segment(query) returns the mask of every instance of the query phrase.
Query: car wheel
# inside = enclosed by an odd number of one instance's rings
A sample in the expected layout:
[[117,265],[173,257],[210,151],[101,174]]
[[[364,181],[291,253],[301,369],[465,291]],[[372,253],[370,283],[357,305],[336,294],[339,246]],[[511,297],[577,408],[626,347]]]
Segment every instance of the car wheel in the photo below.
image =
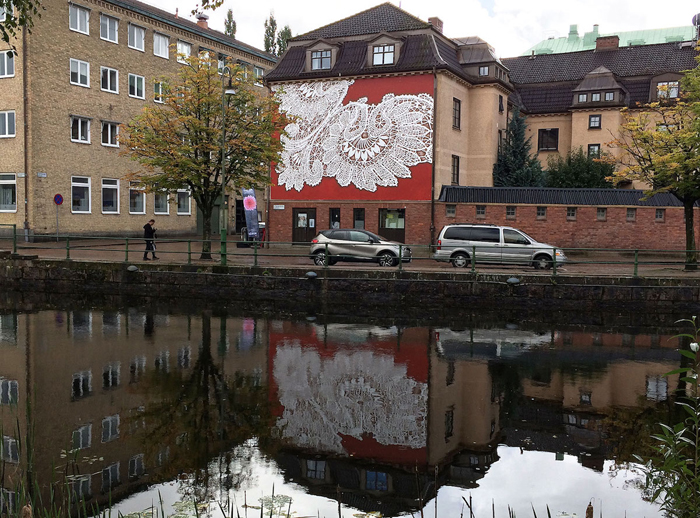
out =
[[451,260],[453,267],[458,268],[466,268],[469,263],[469,258],[465,254],[459,253],[452,256]]
[[393,253],[389,252],[384,252],[379,255],[378,262],[380,266],[384,267],[388,267],[395,266],[397,263],[396,257]]
[[[317,252],[314,256],[313,260],[315,265],[318,266],[324,266],[325,264],[325,259],[326,257],[325,252]],[[330,260],[329,259],[328,265],[332,264]]]
[[535,269],[539,269],[543,270],[548,269],[552,267],[552,261],[550,257],[546,255],[540,255],[535,258],[533,264]]

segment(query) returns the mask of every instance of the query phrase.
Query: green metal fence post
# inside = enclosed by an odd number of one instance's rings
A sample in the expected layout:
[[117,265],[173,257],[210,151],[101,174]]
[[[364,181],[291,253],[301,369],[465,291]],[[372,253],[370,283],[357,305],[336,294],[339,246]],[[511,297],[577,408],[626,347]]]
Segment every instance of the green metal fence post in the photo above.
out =
[[191,240],[188,240],[187,245],[188,245],[187,258],[187,263],[188,265],[191,264]]
[[638,254],[639,250],[635,249],[634,260],[634,273],[633,275],[634,277],[638,277]]
[[125,241],[125,262],[128,262],[129,258],[129,238],[126,238]]
[[328,262],[329,264],[328,255],[328,243],[325,243],[325,247],[324,262],[323,268],[326,269],[328,268]]
[[66,260],[70,260],[70,238],[68,235],[66,238]]
[[399,262],[398,267],[399,271],[402,271],[402,246],[403,245],[399,244],[399,253],[398,260]]
[[221,265],[226,267],[227,263],[227,252],[226,233],[222,230],[221,237],[221,242],[220,240],[221,246],[220,251],[221,261]]
[[12,225],[13,229],[13,254],[17,254],[17,238],[16,225],[14,224]]
[[258,265],[258,244],[257,240],[253,242],[254,250],[254,266],[257,267]]
[[555,277],[557,274],[556,248],[553,248],[553,252],[552,269],[552,275]]
[[476,272],[475,265],[475,246],[472,247],[471,262],[471,273],[475,273]]

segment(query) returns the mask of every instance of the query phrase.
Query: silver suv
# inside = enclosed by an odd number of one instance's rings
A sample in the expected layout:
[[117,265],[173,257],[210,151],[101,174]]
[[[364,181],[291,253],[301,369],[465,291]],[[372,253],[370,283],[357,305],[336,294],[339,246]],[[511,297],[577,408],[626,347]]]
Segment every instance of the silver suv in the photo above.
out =
[[312,241],[309,254],[317,266],[323,266],[326,261],[326,249],[328,254],[327,263],[332,265],[339,261],[353,261],[376,262],[381,266],[398,266],[399,256],[405,262],[411,262],[411,248],[396,242],[389,241],[368,231],[355,229],[333,229],[321,231]]
[[553,261],[553,254],[556,254],[556,264],[563,264],[567,259],[563,250],[548,244],[540,243],[523,232],[513,228],[493,225],[475,224],[453,224],[444,226],[439,235],[432,258],[438,261],[451,262],[454,267],[470,267],[472,254],[475,262],[484,263],[531,265],[539,269],[551,268]]

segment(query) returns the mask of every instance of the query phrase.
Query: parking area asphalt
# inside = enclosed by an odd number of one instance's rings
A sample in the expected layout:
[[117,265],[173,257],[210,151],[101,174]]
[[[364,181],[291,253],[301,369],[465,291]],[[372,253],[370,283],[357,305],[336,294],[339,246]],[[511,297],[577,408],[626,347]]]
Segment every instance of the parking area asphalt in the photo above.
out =
[[[17,253],[23,255],[35,255],[42,259],[113,262],[142,263],[145,244],[142,239],[89,238],[43,242],[17,242]],[[557,267],[558,274],[633,277],[635,272],[635,251],[612,251],[582,252],[567,250],[568,262]],[[257,249],[250,247],[239,247],[237,241],[229,241],[227,249],[227,261],[229,265],[290,266],[306,266],[316,269],[308,254],[309,246],[271,243]],[[162,264],[192,264],[211,265],[220,263],[220,244],[218,240],[212,241],[212,259],[201,259],[201,241],[193,235],[189,243],[187,238],[157,241],[156,254]],[[672,277],[691,278],[700,277],[700,272],[684,270],[684,254],[676,252],[667,254],[642,252],[637,255],[636,274],[642,277]],[[438,262],[430,258],[429,246],[413,247],[413,261],[402,265],[403,269],[411,271],[432,271],[471,272],[471,267],[456,269],[450,263]],[[534,270],[531,266],[509,265],[495,265],[476,263],[476,271],[483,273],[511,272],[516,273],[530,273]],[[338,262],[329,269],[375,269],[381,267],[373,263]],[[0,239],[0,251],[12,251],[13,245],[11,239]]]

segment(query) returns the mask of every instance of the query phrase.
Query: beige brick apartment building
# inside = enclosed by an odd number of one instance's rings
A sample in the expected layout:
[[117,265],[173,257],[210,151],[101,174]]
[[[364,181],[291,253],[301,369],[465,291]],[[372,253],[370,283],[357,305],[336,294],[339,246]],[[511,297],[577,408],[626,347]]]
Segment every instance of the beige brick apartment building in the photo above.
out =
[[[159,79],[173,75],[179,67],[177,55],[208,51],[247,67],[249,73],[261,78],[275,64],[275,57],[208,28],[206,16],[201,14],[196,23],[134,0],[44,0],[45,8],[31,33],[25,32],[13,42],[18,54],[3,53],[0,59],[0,224],[15,224],[29,235],[56,233],[57,213],[54,197],[59,193],[66,202],[57,208],[60,233],[121,234],[138,232],[148,218],[155,217],[160,231],[179,233],[194,231],[197,227],[196,208],[187,191],[165,194],[143,193],[122,178],[138,166],[120,153],[118,134],[120,124],[124,124],[150,104],[159,102]],[[232,201],[229,228],[234,228],[236,212]],[[6,14],[0,13],[0,23]]]

